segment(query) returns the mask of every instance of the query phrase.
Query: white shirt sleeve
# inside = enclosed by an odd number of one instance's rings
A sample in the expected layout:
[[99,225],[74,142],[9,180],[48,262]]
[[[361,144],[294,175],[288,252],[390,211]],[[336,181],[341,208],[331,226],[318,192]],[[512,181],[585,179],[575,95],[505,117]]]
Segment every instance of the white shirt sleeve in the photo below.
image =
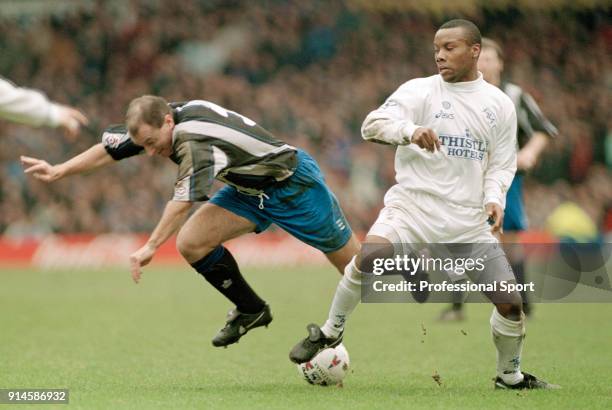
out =
[[517,144],[517,119],[514,105],[509,102],[505,108],[506,118],[497,125],[497,137],[492,143],[489,153],[489,159],[487,168],[484,174],[484,205],[491,203],[499,204],[504,210],[507,191],[513,180],[517,167],[517,154],[516,150]]
[[10,82],[0,78],[0,117],[12,121],[34,126],[50,126],[54,127],[59,125],[58,112],[59,109],[57,105],[49,101],[45,95],[39,92],[34,90],[16,87]]
[[425,90],[418,85],[424,80],[420,79],[410,81],[399,87],[386,101],[382,106],[368,114],[361,128],[362,137],[366,140],[376,141],[396,145],[406,145],[410,143],[410,140],[416,129],[420,127],[418,123],[421,119],[421,115],[425,98]]

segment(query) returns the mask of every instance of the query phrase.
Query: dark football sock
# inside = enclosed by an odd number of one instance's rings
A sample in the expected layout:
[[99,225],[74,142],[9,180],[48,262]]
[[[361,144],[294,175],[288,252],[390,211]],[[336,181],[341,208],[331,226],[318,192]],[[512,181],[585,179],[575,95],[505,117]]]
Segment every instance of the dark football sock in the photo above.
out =
[[265,302],[256,294],[243,277],[235,260],[230,252],[222,246],[218,247],[201,259],[191,264],[193,268],[205,278],[210,284],[227,298],[234,303],[240,312],[245,313],[255,313],[260,311],[265,307]]

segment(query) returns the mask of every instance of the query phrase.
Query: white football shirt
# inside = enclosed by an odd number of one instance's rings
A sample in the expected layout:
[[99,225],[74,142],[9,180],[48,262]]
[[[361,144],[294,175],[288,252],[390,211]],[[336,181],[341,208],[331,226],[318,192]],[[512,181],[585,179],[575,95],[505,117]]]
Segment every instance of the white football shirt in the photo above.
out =
[[[514,105],[508,96],[496,87],[484,81],[481,72],[475,81],[455,83],[445,82],[440,75],[414,79],[403,84],[386,101],[382,106],[368,115],[362,126],[363,139],[398,145],[395,161],[396,181],[405,189],[426,192],[461,206],[482,208],[486,203],[496,203],[505,208],[506,192],[512,181],[516,170],[516,143],[517,121]],[[432,128],[436,133],[442,146],[440,151],[431,153],[410,142],[410,138],[418,127]]]

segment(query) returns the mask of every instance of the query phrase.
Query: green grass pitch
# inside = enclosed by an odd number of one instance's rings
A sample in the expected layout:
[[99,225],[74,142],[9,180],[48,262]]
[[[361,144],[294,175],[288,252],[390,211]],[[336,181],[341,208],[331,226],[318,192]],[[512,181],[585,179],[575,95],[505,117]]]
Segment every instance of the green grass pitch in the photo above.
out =
[[[347,327],[345,343],[350,354],[352,371],[342,388],[312,387],[300,379],[295,366],[288,361],[288,351],[305,333],[305,325],[312,321],[323,322],[339,276],[330,269],[311,268],[264,270],[246,269],[245,274],[271,305],[275,318],[269,329],[257,329],[228,349],[214,349],[209,341],[223,323],[229,304],[195,273],[185,267],[167,268],[151,267],[139,285],[133,284],[126,270],[80,270],[66,271],[0,270],[0,388],[70,388],[70,408],[100,409],[119,408],[137,409],[236,408],[262,409],[319,408],[331,409],[450,408],[552,408],[605,408],[612,404],[612,305],[593,304],[537,305],[534,319],[529,320],[522,368],[563,386],[563,390],[522,392],[494,391],[491,380],[495,372],[495,352],[490,338],[488,320],[492,308],[488,305],[468,305],[468,321],[456,324],[443,324],[435,322],[442,305],[368,304],[359,306]],[[431,378],[435,372],[441,376],[441,387]],[[43,408],[68,408],[64,405],[47,405]]]

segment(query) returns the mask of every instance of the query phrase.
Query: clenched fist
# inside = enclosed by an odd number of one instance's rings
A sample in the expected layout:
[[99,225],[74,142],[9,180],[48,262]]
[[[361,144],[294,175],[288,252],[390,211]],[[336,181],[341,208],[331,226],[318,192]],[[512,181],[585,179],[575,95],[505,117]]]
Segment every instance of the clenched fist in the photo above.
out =
[[412,136],[410,141],[415,144],[422,148],[426,149],[428,151],[433,152],[440,149],[440,143],[439,139],[437,135],[433,130],[429,128],[420,127],[415,130]]

